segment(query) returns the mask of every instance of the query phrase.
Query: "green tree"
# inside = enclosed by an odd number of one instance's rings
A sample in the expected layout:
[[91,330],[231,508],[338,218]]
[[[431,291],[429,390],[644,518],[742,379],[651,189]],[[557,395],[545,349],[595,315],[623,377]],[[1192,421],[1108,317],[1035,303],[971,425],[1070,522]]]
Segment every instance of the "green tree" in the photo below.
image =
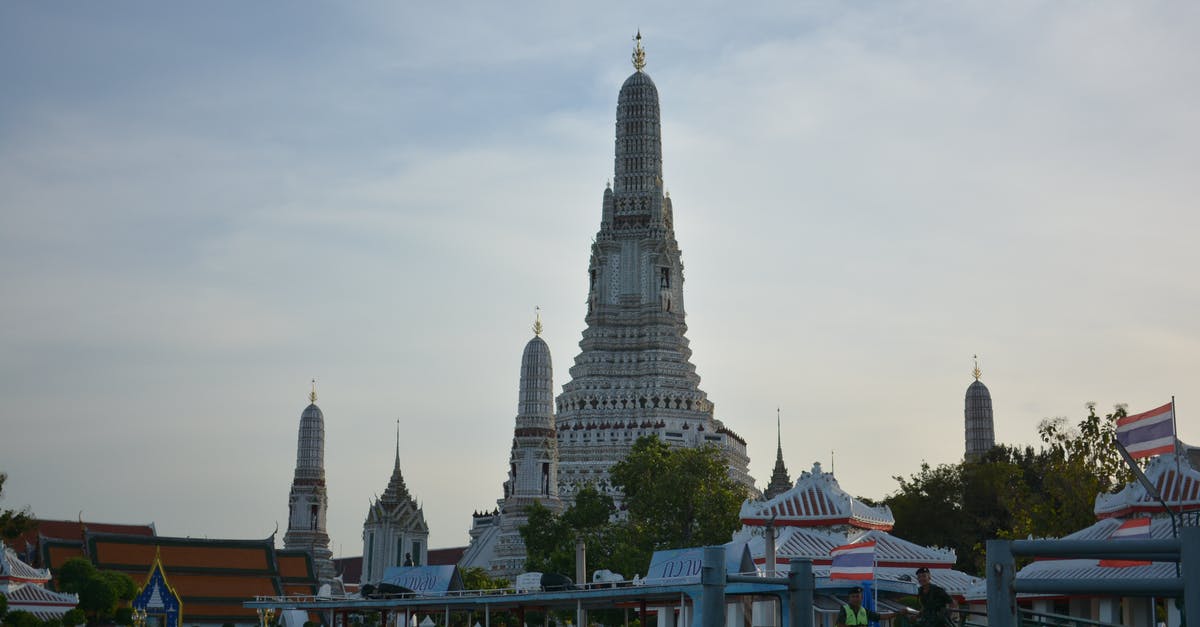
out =
[[885,500],[896,518],[895,534],[920,544],[953,548],[957,555],[956,568],[981,575],[985,565],[984,545],[988,538],[1060,537],[1095,522],[1093,510],[1095,495],[1121,487],[1130,477],[1111,442],[1116,420],[1125,415],[1122,407],[1105,416],[1098,416],[1093,405],[1088,405],[1089,414],[1073,427],[1065,418],[1046,419],[1039,425],[1040,449],[997,446],[977,461],[933,467],[923,463],[920,472],[906,479],[898,476],[899,490]]
[[3,594],[0,594],[0,621],[3,620],[7,611],[8,604],[7,599]]
[[[12,541],[26,532],[36,528],[37,522],[29,508],[27,507],[18,510],[6,509],[0,511],[0,539],[7,541]],[[3,486],[8,476],[4,473],[0,473],[0,500],[3,500]]]
[[74,627],[86,623],[86,615],[81,609],[76,608],[71,610],[70,610],[63,616],[62,621],[66,627]]
[[630,523],[655,549],[676,548],[727,543],[740,524],[739,510],[747,495],[746,487],[731,479],[723,453],[715,445],[696,448],[674,448],[654,436],[638,438],[627,457],[611,467],[610,474],[613,484],[622,492]]
[[96,576],[98,571],[90,561],[81,557],[75,557],[66,561],[57,570],[57,589],[62,592],[79,594],[89,580]]
[[105,570],[107,571],[100,571],[98,575],[107,581],[113,588],[116,593],[119,603],[127,603],[131,601],[136,597],[138,590],[137,585],[130,576],[122,572]]
[[464,589],[471,590],[494,590],[507,588],[511,586],[511,582],[504,578],[491,578],[483,567],[469,567],[460,570]]
[[3,624],[14,627],[41,627],[42,621],[33,614],[29,612],[21,610],[17,610],[9,613],[5,617]]
[[111,582],[102,576],[96,575],[87,580],[79,592],[79,607],[97,620],[103,620],[111,616],[118,604],[118,592]]
[[586,542],[589,572],[604,568],[629,576],[644,574],[654,550],[726,543],[740,524],[739,511],[746,494],[745,487],[730,479],[724,457],[715,446],[696,449],[674,448],[652,437],[638,439],[624,460],[614,465],[610,472],[612,485],[623,493],[626,516],[621,520],[610,496],[593,486],[584,487],[576,495],[573,504],[559,515],[538,504],[528,508],[528,523],[520,529],[527,551],[526,570],[573,575],[575,569],[575,540],[580,537]]

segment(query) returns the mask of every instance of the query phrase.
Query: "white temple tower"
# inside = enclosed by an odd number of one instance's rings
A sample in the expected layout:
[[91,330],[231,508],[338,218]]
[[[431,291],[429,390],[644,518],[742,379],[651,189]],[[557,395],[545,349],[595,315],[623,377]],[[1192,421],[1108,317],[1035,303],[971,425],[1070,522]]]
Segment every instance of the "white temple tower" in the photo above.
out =
[[968,461],[978,461],[986,453],[995,446],[994,425],[992,401],[988,388],[980,381],[981,373],[977,362],[972,373],[975,379],[966,390],[964,408],[965,432],[965,453],[964,458]]
[[673,228],[673,210],[670,197],[664,191],[658,91],[645,70],[645,56],[639,32],[633,58],[635,71],[620,88],[616,116],[615,177],[612,186],[604,190],[601,223],[591,251],[586,326],[570,376],[556,400],[560,493],[570,499],[579,488],[590,483],[613,492],[607,481],[609,466],[623,458],[639,436],[654,434],[671,445],[690,447],[714,444],[724,452],[731,476],[752,488],[745,441],[714,418],[714,407],[700,387],[687,339],[683,293],[683,264]]
[[399,426],[397,425],[396,455],[392,475],[382,496],[372,502],[364,522],[363,531],[363,563],[360,584],[378,584],[387,568],[394,566],[419,566],[427,564],[428,540],[429,531],[422,510],[410,495],[401,472],[399,452]]
[[541,337],[542,326],[539,318],[533,328],[535,336],[526,343],[521,362],[518,410],[514,432],[508,477],[504,484],[504,498],[500,503],[499,534],[489,569],[492,576],[509,577],[522,573],[527,549],[518,529],[529,521],[525,509],[536,502],[556,512],[562,509],[558,485],[558,457],[553,406],[553,371],[549,347]]
[[316,403],[315,380],[309,397],[310,403],[304,410],[300,418],[296,467],[289,498],[289,514],[287,531],[284,537],[284,548],[303,550],[311,553],[314,563],[314,570],[320,582],[334,584],[335,574],[326,526],[327,497],[323,461],[324,439],[323,414]]

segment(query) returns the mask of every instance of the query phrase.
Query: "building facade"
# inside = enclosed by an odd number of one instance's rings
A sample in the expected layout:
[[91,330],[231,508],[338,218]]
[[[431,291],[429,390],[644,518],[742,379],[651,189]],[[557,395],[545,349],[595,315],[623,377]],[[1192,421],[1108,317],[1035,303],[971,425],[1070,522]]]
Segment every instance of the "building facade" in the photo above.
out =
[[387,568],[394,566],[418,566],[427,564],[429,530],[422,509],[409,493],[401,471],[399,451],[399,432],[397,431],[396,453],[392,474],[383,495],[371,503],[363,527],[363,559],[359,584],[379,584]]

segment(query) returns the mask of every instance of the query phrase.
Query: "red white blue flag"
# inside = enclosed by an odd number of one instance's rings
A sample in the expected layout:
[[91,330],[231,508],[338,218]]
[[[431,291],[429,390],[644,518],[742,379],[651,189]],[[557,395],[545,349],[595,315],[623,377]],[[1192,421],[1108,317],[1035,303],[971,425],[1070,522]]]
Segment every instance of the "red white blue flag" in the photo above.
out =
[[876,541],[872,540],[837,547],[831,550],[832,563],[829,579],[870,580],[874,578],[875,551]]
[[[1108,535],[1108,540],[1145,540],[1151,538],[1151,518],[1135,518],[1126,521]],[[1099,565],[1105,567],[1121,567],[1150,565],[1151,561],[1115,560],[1100,560]]]
[[1174,452],[1176,443],[1173,403],[1169,403],[1158,408],[1139,414],[1120,418],[1117,422],[1116,437],[1133,459]]

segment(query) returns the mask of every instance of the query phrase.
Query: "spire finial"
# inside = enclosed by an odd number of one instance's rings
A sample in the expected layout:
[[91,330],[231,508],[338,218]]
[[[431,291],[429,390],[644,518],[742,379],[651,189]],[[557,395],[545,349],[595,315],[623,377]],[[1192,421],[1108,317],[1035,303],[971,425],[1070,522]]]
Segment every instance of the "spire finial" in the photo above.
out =
[[399,445],[400,431],[399,418],[396,421],[396,452],[395,457],[397,467],[399,464]]
[[543,326],[540,319],[540,307],[535,305],[535,322],[532,328],[536,336],[540,336],[543,330]]
[[642,71],[646,64],[645,57],[645,51],[642,47],[641,42],[642,38],[639,27],[635,40],[636,42],[635,49],[632,55],[632,61],[635,68],[638,72]]
[[781,409],[777,406],[777,455],[778,459],[782,459],[781,432],[781,421],[780,417]]
[[980,380],[981,375],[981,371],[979,367],[978,358],[977,354],[973,355],[974,363],[974,368],[972,373],[976,381]]
[[311,381],[311,391],[308,397],[311,403],[316,403],[317,397],[315,386],[315,377]]

